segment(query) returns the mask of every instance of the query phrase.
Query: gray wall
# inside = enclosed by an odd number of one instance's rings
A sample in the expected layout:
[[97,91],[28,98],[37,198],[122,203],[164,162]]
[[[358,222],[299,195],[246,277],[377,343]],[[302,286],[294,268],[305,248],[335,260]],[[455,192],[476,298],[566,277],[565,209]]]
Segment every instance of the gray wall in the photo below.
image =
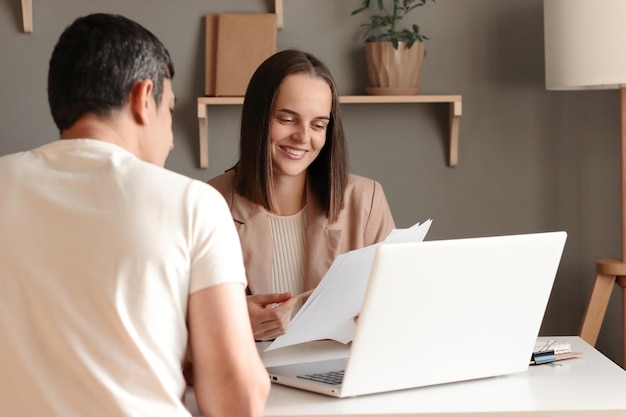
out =
[[[428,239],[452,238],[556,230],[565,230],[570,234],[541,332],[545,335],[577,334],[594,278],[594,259],[620,256],[619,99],[618,91],[572,92],[549,92],[544,87],[542,0],[439,0],[420,10],[422,31],[430,37],[421,88],[424,94],[459,94],[463,95],[459,164],[455,169],[446,166],[447,109],[445,105],[344,105],[352,171],[379,180],[383,185],[399,228],[433,217],[434,221]],[[46,93],[47,62],[54,44],[64,27],[80,15],[99,11],[120,13],[138,21],[156,33],[171,51],[178,70],[173,84],[178,97],[174,126],[176,145],[166,167],[204,181],[218,174],[235,162],[240,106],[210,108],[210,168],[198,169],[196,97],[203,94],[204,45],[203,14],[221,12],[272,12],[272,0],[187,0],[179,2],[160,0],[112,0],[102,1],[58,0],[34,3],[34,34],[22,33],[19,0],[3,0],[0,4],[0,155],[24,150],[57,139],[57,133],[48,112]],[[366,83],[359,27],[362,18],[348,16],[361,0],[285,0],[285,28],[278,33],[278,48],[299,47],[317,54],[334,72],[341,94],[361,94]],[[620,293],[615,289],[598,344],[599,349],[616,362],[622,363]]]

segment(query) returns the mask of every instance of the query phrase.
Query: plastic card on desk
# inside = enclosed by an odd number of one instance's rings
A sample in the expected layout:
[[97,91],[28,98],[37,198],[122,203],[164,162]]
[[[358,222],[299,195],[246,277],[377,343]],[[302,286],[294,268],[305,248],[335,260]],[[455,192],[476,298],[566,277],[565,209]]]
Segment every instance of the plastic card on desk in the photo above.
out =
[[547,341],[537,341],[534,348],[533,352],[545,352],[549,350],[555,351],[553,352],[557,354],[572,352],[571,345],[570,343],[559,343],[555,340],[551,340]]

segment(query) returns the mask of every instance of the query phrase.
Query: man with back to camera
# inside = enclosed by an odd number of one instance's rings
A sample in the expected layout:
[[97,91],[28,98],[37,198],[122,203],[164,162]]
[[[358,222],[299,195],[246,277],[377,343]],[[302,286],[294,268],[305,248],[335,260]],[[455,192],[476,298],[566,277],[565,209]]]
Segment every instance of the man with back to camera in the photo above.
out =
[[269,379],[256,350],[247,311],[245,296],[245,275],[238,236],[222,196],[210,186],[162,168],[173,145],[172,116],[176,98],[171,86],[174,68],[168,51],[152,33],[133,21],[118,15],[95,14],[77,19],[62,34],[50,59],[48,86],[49,108],[62,138],[38,148],[0,158],[0,403],[5,416],[189,416],[182,399],[186,385],[181,368],[188,348],[194,367],[194,387],[200,411],[206,416],[261,416],[269,390]]

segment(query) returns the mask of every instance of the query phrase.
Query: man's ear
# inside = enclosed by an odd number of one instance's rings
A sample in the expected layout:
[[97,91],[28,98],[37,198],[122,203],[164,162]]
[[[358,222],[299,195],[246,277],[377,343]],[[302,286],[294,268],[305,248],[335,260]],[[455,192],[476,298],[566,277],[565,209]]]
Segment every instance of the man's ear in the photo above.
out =
[[152,94],[153,92],[153,81],[146,78],[135,83],[131,89],[129,100],[131,111],[135,120],[138,124],[145,125],[149,123],[149,112],[150,106],[155,105],[154,99]]

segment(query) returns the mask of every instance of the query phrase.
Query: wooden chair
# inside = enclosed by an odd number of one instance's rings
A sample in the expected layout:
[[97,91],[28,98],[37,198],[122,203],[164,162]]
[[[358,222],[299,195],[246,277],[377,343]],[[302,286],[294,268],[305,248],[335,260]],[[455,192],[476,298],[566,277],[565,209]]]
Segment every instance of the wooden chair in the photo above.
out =
[[626,263],[618,260],[608,259],[601,259],[596,262],[596,277],[592,292],[583,320],[580,332],[580,337],[588,343],[595,346],[608,305],[613,288],[617,283],[622,289],[623,328],[622,333],[624,346],[623,347],[623,366],[626,370]]

